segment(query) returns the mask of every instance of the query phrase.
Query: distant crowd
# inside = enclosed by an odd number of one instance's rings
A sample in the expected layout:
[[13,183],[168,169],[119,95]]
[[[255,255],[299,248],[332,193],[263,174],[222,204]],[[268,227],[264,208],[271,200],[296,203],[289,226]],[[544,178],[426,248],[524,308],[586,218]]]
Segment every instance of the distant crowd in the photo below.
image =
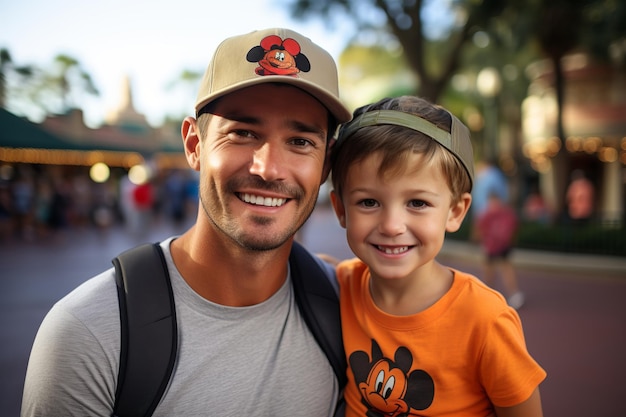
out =
[[117,225],[123,225],[136,232],[147,222],[157,219],[181,223],[189,216],[194,216],[197,205],[198,180],[194,172],[174,170],[157,176],[142,184],[133,184],[126,174],[114,175],[105,183],[98,183],[91,180],[86,170],[77,167],[70,175],[60,167],[43,168],[21,165],[0,179],[0,243],[17,239],[29,241],[47,237],[66,229],[90,227],[107,228]]

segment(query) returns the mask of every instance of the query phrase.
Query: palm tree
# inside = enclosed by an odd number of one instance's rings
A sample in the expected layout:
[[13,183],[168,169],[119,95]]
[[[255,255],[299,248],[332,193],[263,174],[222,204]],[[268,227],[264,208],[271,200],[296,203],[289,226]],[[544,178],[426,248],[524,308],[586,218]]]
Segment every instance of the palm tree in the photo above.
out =
[[52,72],[44,75],[44,84],[42,87],[56,92],[56,94],[61,101],[62,112],[65,112],[73,108],[78,107],[78,101],[75,96],[83,92],[99,96],[99,92],[94,83],[91,77],[82,67],[78,60],[65,54],[59,54],[54,59],[54,63],[56,67]]
[[11,75],[15,75],[27,78],[33,76],[34,68],[31,66],[19,66],[14,63],[8,49],[2,48],[0,51],[0,108],[6,108],[8,93],[8,84],[7,80]]

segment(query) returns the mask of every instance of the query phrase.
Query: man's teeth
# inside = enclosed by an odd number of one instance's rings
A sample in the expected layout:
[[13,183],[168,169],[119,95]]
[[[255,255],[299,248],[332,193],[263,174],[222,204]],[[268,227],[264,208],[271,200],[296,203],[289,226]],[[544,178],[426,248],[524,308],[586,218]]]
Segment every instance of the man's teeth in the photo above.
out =
[[242,200],[247,203],[272,207],[282,206],[286,202],[286,198],[274,198],[258,196],[253,195],[245,193],[246,194],[242,194]]
[[405,252],[408,251],[409,247],[407,246],[390,248],[388,247],[378,246],[378,249],[382,251],[386,254],[400,254]]

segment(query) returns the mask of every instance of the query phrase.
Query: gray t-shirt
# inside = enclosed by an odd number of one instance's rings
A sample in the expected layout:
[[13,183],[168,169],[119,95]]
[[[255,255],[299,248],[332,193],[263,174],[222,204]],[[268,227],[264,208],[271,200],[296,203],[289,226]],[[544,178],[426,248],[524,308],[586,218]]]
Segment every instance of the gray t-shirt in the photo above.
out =
[[[179,337],[177,362],[168,388],[153,416],[332,416],[337,401],[339,390],[332,368],[307,327],[296,305],[290,279],[269,299],[258,305],[239,308],[222,306],[202,298],[189,287],[175,267],[171,257],[168,239],[162,243],[175,295]],[[44,319],[35,340],[28,365],[22,407],[22,416],[111,416],[119,364],[120,322],[114,270],[110,269],[84,283],[57,303]]]

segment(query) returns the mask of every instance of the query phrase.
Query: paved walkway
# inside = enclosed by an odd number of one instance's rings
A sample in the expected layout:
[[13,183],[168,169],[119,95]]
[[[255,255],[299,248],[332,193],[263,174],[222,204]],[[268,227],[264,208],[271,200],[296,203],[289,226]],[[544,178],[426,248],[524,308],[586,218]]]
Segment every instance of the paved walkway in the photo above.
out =
[[[520,310],[529,349],[549,375],[542,388],[545,417],[626,417],[626,401],[622,398],[626,392],[626,290],[626,260],[612,257],[596,257],[517,251],[514,258],[518,266],[520,283],[527,296],[527,304]],[[18,416],[24,375],[31,345],[39,324],[52,304],[87,278],[111,266],[110,259],[123,250],[142,242],[159,240],[185,229],[168,224],[158,224],[146,228],[143,235],[132,234],[122,228],[99,234],[95,230],[75,231],[63,236],[35,243],[0,244],[0,277],[3,287],[0,293],[0,408],[2,416]],[[343,231],[328,208],[321,206],[314,214],[299,238],[313,251],[332,254],[340,258],[351,256]],[[480,276],[479,251],[472,245],[451,241],[446,244],[439,259],[444,263]]]

